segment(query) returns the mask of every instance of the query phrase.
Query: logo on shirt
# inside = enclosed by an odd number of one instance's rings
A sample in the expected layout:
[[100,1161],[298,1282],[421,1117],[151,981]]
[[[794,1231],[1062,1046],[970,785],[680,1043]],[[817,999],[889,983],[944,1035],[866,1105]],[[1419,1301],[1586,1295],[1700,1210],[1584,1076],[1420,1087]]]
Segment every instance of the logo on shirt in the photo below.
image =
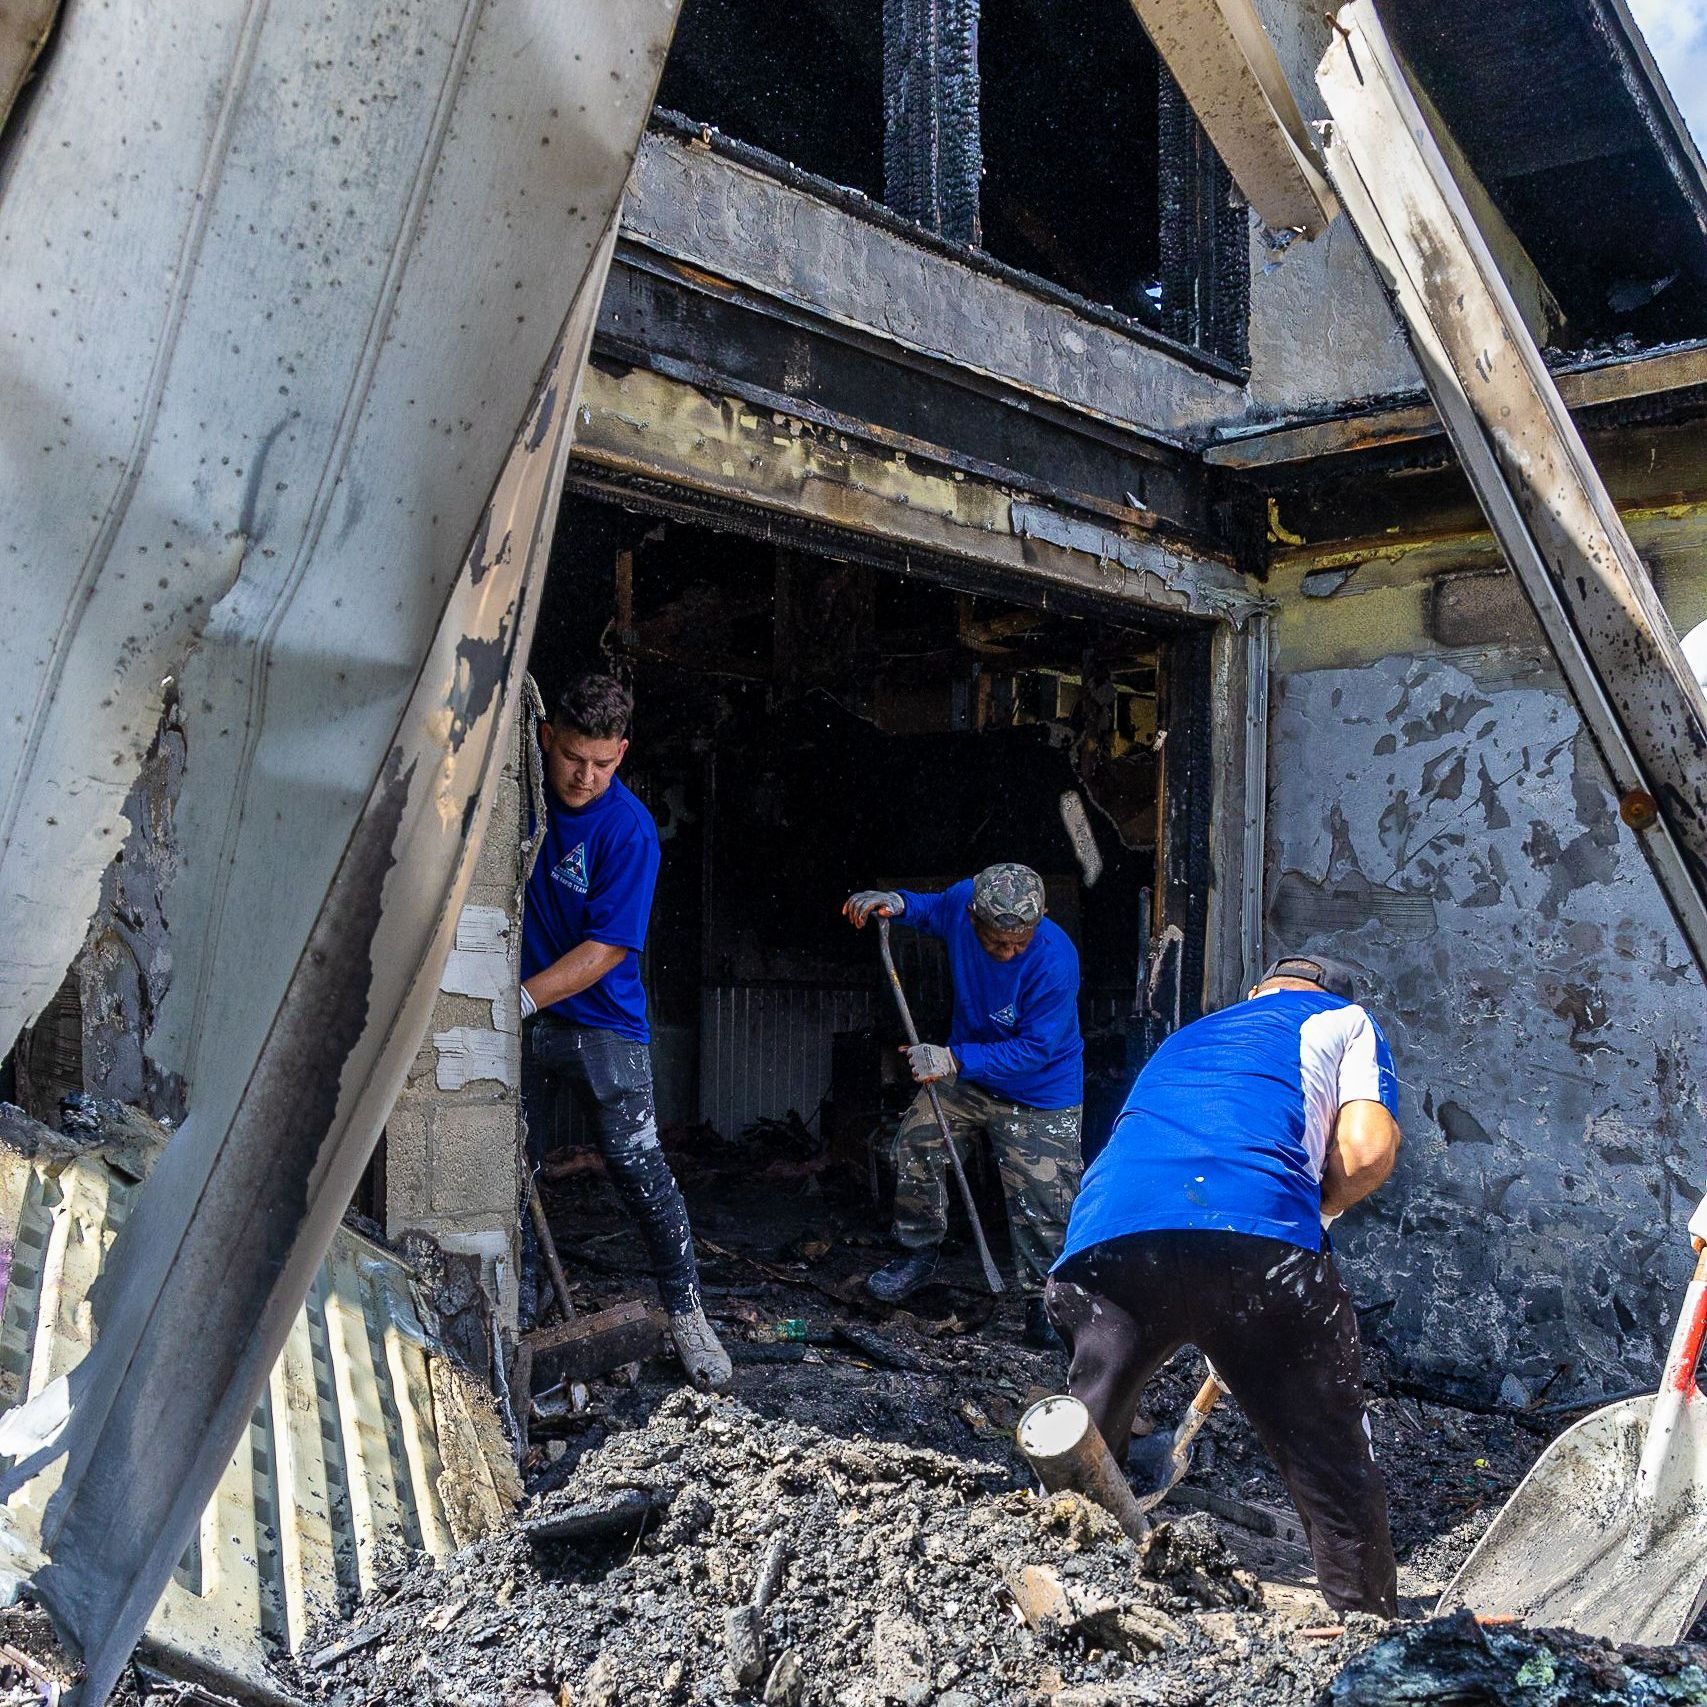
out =
[[992,1013],[990,1017],[995,1024],[1008,1029],[1012,1029],[1018,1025],[1018,1018],[1017,1009],[1014,1004],[1010,1004]]
[[585,843],[576,845],[552,870],[553,880],[578,893],[586,894],[588,890]]

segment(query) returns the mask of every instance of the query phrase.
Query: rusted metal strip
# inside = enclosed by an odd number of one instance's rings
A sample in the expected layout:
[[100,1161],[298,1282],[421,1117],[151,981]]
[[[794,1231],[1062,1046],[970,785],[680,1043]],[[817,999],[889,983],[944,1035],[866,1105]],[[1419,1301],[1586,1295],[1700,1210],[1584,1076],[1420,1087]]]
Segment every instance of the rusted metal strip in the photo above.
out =
[[1296,230],[1311,238],[1325,230],[1337,210],[1315,147],[1253,0],[1132,0],[1135,11],[1245,197],[1272,230]]
[[1489,522],[1535,610],[1581,713],[1609,768],[1625,822],[1631,825],[1698,961],[1707,970],[1707,706],[1656,592],[1428,127],[1369,0],[1353,0],[1338,12],[1336,35],[1316,78],[1333,119],[1326,158],[1341,199],[1395,298],[1432,396]]

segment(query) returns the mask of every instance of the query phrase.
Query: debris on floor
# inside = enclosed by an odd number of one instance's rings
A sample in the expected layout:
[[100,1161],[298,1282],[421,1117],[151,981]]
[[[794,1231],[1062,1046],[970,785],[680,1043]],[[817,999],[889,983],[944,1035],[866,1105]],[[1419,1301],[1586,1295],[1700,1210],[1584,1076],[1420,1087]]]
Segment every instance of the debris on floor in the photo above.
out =
[[[271,1651],[300,1642],[312,1623],[371,1588],[385,1558],[408,1550],[447,1560],[464,1543],[508,1525],[522,1491],[492,1394],[450,1354],[416,1270],[383,1245],[344,1226],[336,1235],[256,1408],[248,1430],[148,1626],[146,1650],[160,1665],[237,1692],[262,1685]],[[148,1168],[168,1138],[165,1130],[121,1103],[73,1098],[60,1132],[0,1103],[0,1411],[33,1397],[85,1355],[97,1325],[89,1297]],[[58,1477],[51,1474],[26,1484],[4,1508],[7,1571],[24,1577],[39,1559],[39,1536]]]
[[[1143,1544],[1078,1496],[1037,1496],[1012,1432],[1027,1403],[1062,1386],[1062,1358],[1023,1344],[1023,1301],[984,1294],[970,1250],[951,1246],[937,1280],[901,1310],[884,1311],[861,1294],[861,1277],[885,1258],[863,1195],[781,1146],[754,1144],[735,1156],[702,1148],[674,1158],[694,1209],[708,1308],[736,1361],[736,1392],[726,1399],[692,1394],[666,1354],[594,1378],[586,1409],[566,1404],[561,1370],[536,1378],[524,1468],[534,1497],[514,1530],[476,1542],[443,1566],[398,1564],[344,1620],[323,1624],[279,1680],[292,1694],[345,1707],[456,1701],[474,1707],[651,1707],[652,1703],[759,1703],[769,1707],[1009,1707],[1318,1706],[1352,1660],[1394,1639],[1376,1618],[1333,1614],[1319,1596],[1285,1493],[1232,1403],[1210,1419],[1189,1478]],[[1405,1614],[1420,1619],[1541,1446],[1542,1432],[1390,1392],[1378,1347],[1367,1359],[1374,1440],[1389,1472]],[[596,1170],[548,1168],[551,1217],[584,1314],[649,1293],[643,1254]],[[1161,1423],[1178,1416],[1199,1382],[1199,1360],[1183,1355],[1150,1386],[1144,1410]]]
[[613,1435],[509,1534],[474,1544],[440,1571],[426,1565],[389,1574],[352,1618],[363,1647],[337,1655],[331,1631],[284,1680],[294,1693],[326,1700],[623,1703],[752,1699],[768,1703],[978,1703],[998,1701],[1208,1701],[1235,1680],[1276,1686],[1260,1699],[1310,1701],[1344,1657],[1340,1646],[1300,1639],[1302,1612],[1264,1610],[1256,1577],[1240,1565],[1211,1518],[1187,1513],[1134,1544],[1108,1515],[1075,1495],[1035,1496],[1007,1464],[867,1437],[842,1437],[683,1389],[662,1400],[645,1425]]
[[1461,1703],[1469,1707],[1654,1707],[1707,1702],[1707,1647],[1689,1643],[1666,1647],[1616,1646],[1565,1631],[1483,1627],[1466,1611],[1447,1618],[1395,1630],[1353,1661],[1331,1687],[1324,1707],[1404,1707],[1411,1703]]

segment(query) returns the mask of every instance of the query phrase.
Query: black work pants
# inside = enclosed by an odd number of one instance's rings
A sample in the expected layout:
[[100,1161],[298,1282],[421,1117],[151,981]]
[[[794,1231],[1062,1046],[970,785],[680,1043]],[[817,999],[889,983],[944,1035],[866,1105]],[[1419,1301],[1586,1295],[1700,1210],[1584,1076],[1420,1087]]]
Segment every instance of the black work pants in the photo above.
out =
[[531,1162],[537,1170],[555,1134],[558,1096],[572,1095],[594,1134],[620,1199],[639,1223],[666,1308],[672,1315],[700,1306],[700,1290],[692,1236],[684,1201],[659,1143],[649,1049],[612,1031],[573,1026],[548,1013],[529,1020],[524,1037],[522,1088]]
[[1307,1533],[1322,1593],[1335,1610],[1361,1609],[1393,1617],[1396,1609],[1396,1567],[1389,1530],[1385,1484],[1377,1465],[1364,1400],[1355,1310],[1330,1256],[1278,1240],[1229,1232],[1167,1231],[1126,1235],[1078,1253],[1053,1274],[1046,1293],[1048,1312],[1070,1351],[1069,1391],[1084,1402],[1117,1459],[1123,1458],[1144,1387],[1163,1362],[1184,1344],[1196,1345],[1224,1379],[1283,1478]]

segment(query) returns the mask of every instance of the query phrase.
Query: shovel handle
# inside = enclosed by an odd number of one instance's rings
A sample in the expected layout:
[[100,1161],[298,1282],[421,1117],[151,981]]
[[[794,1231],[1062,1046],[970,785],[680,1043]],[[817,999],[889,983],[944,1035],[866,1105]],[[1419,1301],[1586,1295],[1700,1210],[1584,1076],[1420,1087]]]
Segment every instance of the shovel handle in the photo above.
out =
[[1176,1462],[1182,1459],[1218,1402],[1223,1390],[1212,1371],[1206,1378],[1175,1429],[1171,1450]]
[[1674,1390],[1687,1394],[1696,1390],[1696,1377],[1704,1343],[1707,1339],[1707,1250],[1698,1255],[1686,1296],[1685,1306],[1669,1348],[1661,1390]]
[[1669,1347],[1650,1418],[1638,1473],[1638,1499],[1651,1500],[1656,1496],[1672,1442],[1688,1406],[1701,1397],[1696,1377],[1704,1343],[1707,1339],[1707,1251],[1699,1254]]
[[[934,1083],[926,1083],[925,1089],[938,1126],[960,1197],[967,1214],[986,1283],[992,1295],[999,1295],[1005,1290],[1000,1273],[990,1252],[965,1173]],[[880,915],[877,920],[880,954],[897,1006],[905,1034],[910,1045],[918,1045],[919,1039],[894,962],[890,945],[890,919]]]

